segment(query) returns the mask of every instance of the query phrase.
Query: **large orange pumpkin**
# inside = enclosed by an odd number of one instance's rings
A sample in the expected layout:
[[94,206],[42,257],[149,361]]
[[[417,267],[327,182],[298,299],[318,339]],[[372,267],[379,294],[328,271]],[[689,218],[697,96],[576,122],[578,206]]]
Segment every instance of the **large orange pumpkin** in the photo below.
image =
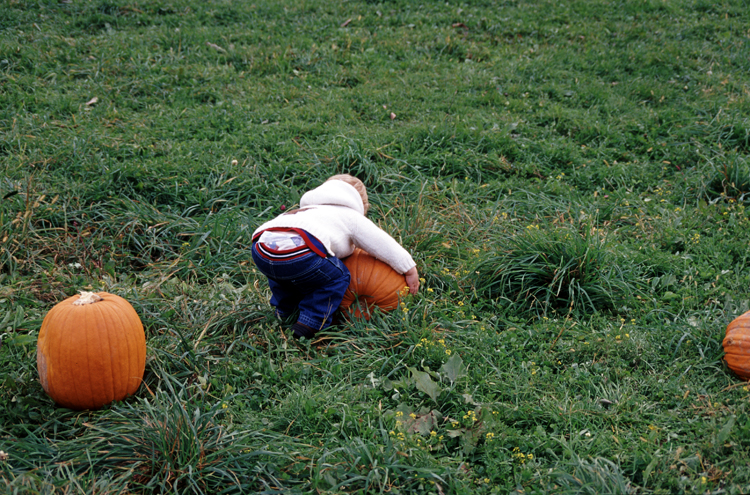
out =
[[750,380],[750,310],[733,320],[727,327],[725,337],[723,340],[723,346],[725,353],[725,360],[729,368],[741,378],[745,380]]
[[351,281],[340,306],[346,315],[352,317],[370,319],[371,313],[375,306],[386,312],[398,308],[400,295],[404,294],[407,286],[404,275],[398,273],[387,264],[377,259],[363,250],[357,248],[352,255],[343,260],[351,275]]
[[37,341],[37,366],[42,387],[59,406],[78,410],[99,408],[113,401],[121,400],[137,391],[141,383],[145,367],[146,348],[145,335],[141,321],[133,307],[124,298],[104,292],[95,293],[84,292],[56,304],[44,318]]

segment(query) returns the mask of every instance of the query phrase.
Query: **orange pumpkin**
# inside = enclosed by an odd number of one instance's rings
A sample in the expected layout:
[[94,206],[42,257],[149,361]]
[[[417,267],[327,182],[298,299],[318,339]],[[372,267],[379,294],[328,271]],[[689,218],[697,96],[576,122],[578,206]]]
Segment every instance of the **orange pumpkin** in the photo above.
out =
[[346,316],[369,319],[375,306],[386,312],[398,308],[400,296],[405,294],[408,289],[404,275],[398,273],[387,264],[377,259],[363,250],[357,248],[352,255],[343,260],[351,275],[351,281],[340,306]]
[[725,337],[723,340],[723,346],[725,353],[724,358],[729,368],[742,379],[746,380],[750,380],[750,310],[735,319],[727,326]]
[[83,292],[59,303],[50,310],[43,320],[37,343],[37,365],[41,384],[49,396],[60,406],[78,410],[99,408],[113,401],[121,400],[137,391],[141,383],[145,367],[146,348],[145,335],[141,321],[133,307],[124,298],[104,292],[95,293]]

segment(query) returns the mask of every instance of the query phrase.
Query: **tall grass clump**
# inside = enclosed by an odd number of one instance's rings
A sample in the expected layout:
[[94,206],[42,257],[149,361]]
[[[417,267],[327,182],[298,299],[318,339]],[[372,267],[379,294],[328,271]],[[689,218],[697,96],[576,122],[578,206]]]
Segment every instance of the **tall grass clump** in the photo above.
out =
[[629,480],[625,477],[617,464],[607,459],[599,457],[583,459],[577,456],[569,462],[569,470],[556,472],[551,475],[557,487],[554,493],[582,495],[586,494],[597,495],[623,495],[635,492]]
[[533,223],[521,231],[503,235],[493,239],[494,248],[480,260],[475,271],[477,293],[483,297],[495,300],[512,311],[528,315],[571,314],[583,315],[603,311],[618,311],[640,288],[638,267],[619,252],[597,228],[588,228],[581,231],[568,227],[541,226]]
[[744,155],[733,153],[722,154],[715,159],[711,161],[711,174],[708,182],[706,186],[706,195],[709,200],[714,201],[723,199],[736,201],[744,203],[750,200],[750,165]]
[[[270,437],[258,431],[238,429],[227,425],[223,417],[227,406],[224,402],[209,404],[199,401],[160,394],[136,409],[128,408],[123,410],[122,425],[115,424],[110,428],[103,429],[102,433],[111,438],[110,443],[121,450],[129,470],[133,470],[133,484],[148,492],[161,493],[170,491],[200,494],[229,488],[233,491],[254,490],[261,489],[268,479],[274,479],[268,459],[277,455],[267,450]],[[132,420],[140,415],[140,421]]]
[[[212,492],[255,493],[271,486],[281,487],[279,466],[290,465],[290,458],[271,447],[278,435],[265,432],[259,428],[239,427],[227,424],[227,406],[225,401],[211,402],[188,396],[182,390],[173,394],[160,392],[146,400],[115,406],[106,418],[93,418],[79,430],[77,435],[51,442],[47,439],[31,436],[14,442],[11,447],[15,461],[4,466],[8,481],[5,487],[23,493],[52,493],[49,481],[61,477],[58,471],[65,467],[70,483],[54,482],[60,487],[67,487],[77,493],[96,493],[109,491],[97,484],[103,480],[89,474],[100,468],[106,470],[106,487],[116,494],[126,486],[137,493],[178,493],[203,494]],[[48,456],[61,447],[65,454],[55,459]],[[60,465],[50,464],[51,460],[59,461]]]

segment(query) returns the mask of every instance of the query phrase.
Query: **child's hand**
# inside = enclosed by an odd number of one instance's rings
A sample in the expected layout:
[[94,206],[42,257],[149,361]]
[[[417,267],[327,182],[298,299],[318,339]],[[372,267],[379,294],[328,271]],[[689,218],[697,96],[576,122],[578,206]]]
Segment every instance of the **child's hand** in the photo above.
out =
[[406,280],[407,286],[408,284],[410,294],[417,294],[420,284],[418,272],[415,266],[408,271],[404,275]]

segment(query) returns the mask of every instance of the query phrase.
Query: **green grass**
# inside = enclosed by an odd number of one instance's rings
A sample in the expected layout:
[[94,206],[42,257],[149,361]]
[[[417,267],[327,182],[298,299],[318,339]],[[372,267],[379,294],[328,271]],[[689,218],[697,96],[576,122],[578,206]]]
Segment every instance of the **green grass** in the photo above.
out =
[[522,232],[514,232],[501,239],[492,239],[491,246],[502,246],[502,251],[494,254],[489,246],[484,248],[492,253],[482,260],[476,270],[478,291],[486,297],[505,302],[508,310],[516,314],[531,313],[544,316],[551,314],[582,314],[606,311],[613,313],[630,311],[626,304],[637,304],[636,296],[645,295],[640,286],[645,275],[636,267],[626,267],[629,253],[624,253],[618,260],[617,251],[624,249],[619,244],[616,249],[609,247],[607,239],[601,236],[600,229],[585,224],[578,227],[528,225]]
[[[750,308],[749,231],[750,173],[750,38],[745,1],[534,2],[280,1],[63,2],[0,0],[0,452],[0,490],[9,493],[569,493],[747,493],[750,489],[750,394],[721,360],[725,325]],[[370,190],[371,218],[413,253],[424,281],[422,291],[392,313],[338,327],[311,343],[293,341],[288,326],[272,317],[265,280],[254,270],[248,248],[254,227],[298,202],[303,192],[335,173],[357,174]],[[144,384],[136,396],[96,411],[75,412],[56,407],[41,388],[35,367],[36,339],[42,319],[53,304],[82,289],[107,290],[129,299],[143,320],[149,349]]]

